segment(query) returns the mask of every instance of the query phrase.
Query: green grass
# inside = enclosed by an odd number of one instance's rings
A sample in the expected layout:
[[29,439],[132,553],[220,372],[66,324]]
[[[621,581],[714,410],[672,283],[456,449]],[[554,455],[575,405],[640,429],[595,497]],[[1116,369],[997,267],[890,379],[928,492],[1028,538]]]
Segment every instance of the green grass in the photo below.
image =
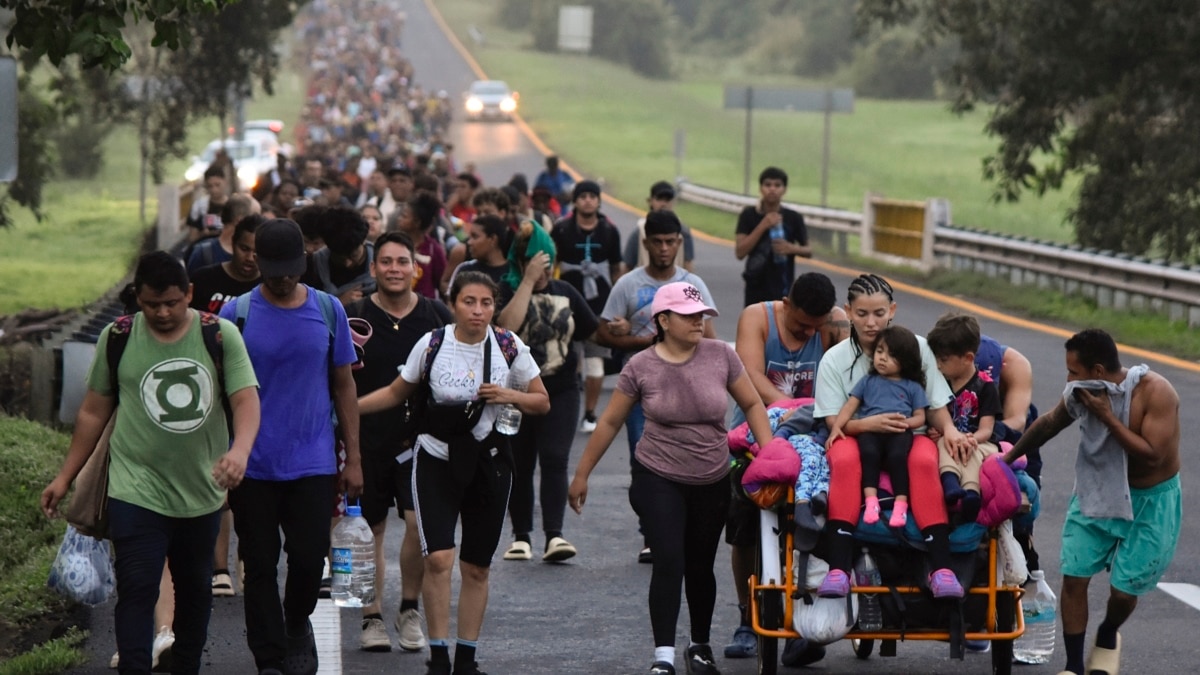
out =
[[[66,616],[67,602],[45,586],[48,573],[65,530],[64,521],[46,519],[39,509],[40,490],[58,473],[69,439],[66,435],[29,421],[0,416],[0,509],[0,540],[5,543],[0,549],[0,632],[10,635],[46,615]],[[78,642],[67,641],[46,649],[44,654],[35,658],[34,662],[60,662],[63,650]],[[53,670],[9,670],[11,662],[4,662],[5,655],[0,653],[0,672],[61,672]]]
[[61,637],[46,642],[29,651],[0,664],[0,675],[52,675],[63,672],[86,663],[86,657],[80,648],[87,637],[87,632],[73,627]]
[[[139,163],[136,129],[125,125],[117,127],[105,142],[105,165],[99,176],[90,180],[55,180],[46,187],[44,202],[45,219],[38,223],[29,212],[13,206],[15,226],[0,230],[0,316],[28,308],[77,308],[96,300],[127,274],[134,261],[144,233],[157,214],[156,186],[148,181],[145,225],[139,219]],[[275,96],[249,103],[247,117],[279,119],[285,121],[284,140],[289,140],[302,104],[302,76],[291,69],[277,77]],[[220,136],[220,125],[215,118],[192,126],[189,145],[198,153],[208,141]],[[170,161],[166,174],[168,182],[180,181],[190,158]]]
[[[521,113],[546,143],[582,173],[606,179],[606,189],[624,201],[641,206],[649,183],[674,174],[673,138],[676,128],[686,132],[686,150],[681,172],[694,182],[737,192],[743,188],[745,111],[722,110],[724,78],[730,69],[687,69],[680,81],[660,81],[641,78],[624,67],[589,57],[534,52],[527,34],[508,32],[494,23],[494,5],[486,0],[439,0],[437,7],[490,76],[506,80],[521,93]],[[1041,200],[1030,196],[1016,205],[991,203],[991,187],[981,179],[981,159],[994,150],[995,142],[983,134],[984,112],[955,117],[944,102],[856,100],[854,114],[833,116],[828,205],[858,211],[867,191],[902,199],[949,198],[955,224],[1064,242],[1073,236],[1064,221],[1071,191],[1051,194]],[[756,173],[766,165],[778,165],[790,173],[789,201],[819,204],[823,116],[815,113],[756,112],[753,119],[751,192],[757,193]],[[731,237],[731,217],[688,219],[689,224],[717,236]],[[814,86],[797,78],[761,75],[751,82],[782,86]],[[486,47],[475,47],[466,33],[472,23],[486,33]],[[730,81],[743,85],[749,80],[735,75]]]

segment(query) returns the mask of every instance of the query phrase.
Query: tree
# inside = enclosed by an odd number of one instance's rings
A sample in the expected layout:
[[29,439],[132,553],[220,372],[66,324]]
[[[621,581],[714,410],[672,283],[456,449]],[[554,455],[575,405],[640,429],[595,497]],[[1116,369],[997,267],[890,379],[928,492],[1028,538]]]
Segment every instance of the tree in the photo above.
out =
[[122,34],[128,20],[152,23],[154,30],[154,46],[164,46],[173,50],[188,42],[190,35],[185,28],[192,17],[213,14],[238,0],[94,0],[80,1],[0,0],[0,9],[11,10],[14,19],[8,30],[6,44],[11,49],[18,48],[25,57],[35,60],[47,57],[53,66],[58,66],[69,56],[79,56],[84,68],[102,67],[110,71],[118,69],[132,54]]
[[983,176],[996,183],[996,198],[1014,201],[1029,190],[1038,195],[1061,188],[1068,175],[1081,177],[1077,205],[1068,213],[1080,245],[1138,254],[1152,253],[1172,260],[1195,260],[1200,246],[1200,59],[1200,0],[1146,0],[1134,3],[1095,3],[1082,0],[859,0],[858,18],[862,27],[913,25],[932,42],[956,41],[960,51],[944,80],[954,95],[953,110],[964,113],[978,105],[993,106],[985,130],[1000,141],[996,153],[983,160]]

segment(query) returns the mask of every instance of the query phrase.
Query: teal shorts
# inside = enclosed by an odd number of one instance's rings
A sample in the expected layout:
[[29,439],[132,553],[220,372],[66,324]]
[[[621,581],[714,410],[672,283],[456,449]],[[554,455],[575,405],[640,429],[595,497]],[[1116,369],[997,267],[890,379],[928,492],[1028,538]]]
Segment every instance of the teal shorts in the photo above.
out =
[[1127,594],[1139,596],[1155,589],[1174,556],[1182,519],[1182,500],[1179,474],[1150,488],[1130,490],[1134,520],[1088,518],[1080,512],[1077,497],[1072,496],[1064,524],[1061,558],[1061,572],[1067,576],[1089,578],[1104,569],[1110,569],[1110,586]]

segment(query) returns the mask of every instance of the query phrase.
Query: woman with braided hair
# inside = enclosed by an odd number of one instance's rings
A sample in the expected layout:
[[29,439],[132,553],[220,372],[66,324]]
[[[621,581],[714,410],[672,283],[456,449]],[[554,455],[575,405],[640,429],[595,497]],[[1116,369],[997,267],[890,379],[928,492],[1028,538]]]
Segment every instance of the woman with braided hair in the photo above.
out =
[[[824,353],[817,371],[814,418],[825,418],[830,426],[849,397],[854,385],[868,374],[876,338],[893,320],[896,310],[892,288],[886,280],[874,274],[861,274],[850,283],[845,308],[851,323],[851,336]],[[857,441],[852,437],[861,433],[897,433],[906,429],[906,416],[902,413],[885,413],[849,420],[842,429],[848,435],[831,444],[827,453],[831,474],[828,519],[830,573],[817,592],[824,597],[844,597],[849,591],[849,571],[853,562],[854,532],[862,505],[862,468]],[[910,508],[925,540],[932,569],[929,586],[935,597],[962,597],[963,589],[950,567],[949,525],[939,477],[937,446],[917,429],[908,458],[908,470],[912,486]],[[935,359],[924,338],[918,337],[929,406],[928,425],[941,431],[953,456],[966,456],[972,439],[957,430],[947,408],[953,393],[937,369]]]

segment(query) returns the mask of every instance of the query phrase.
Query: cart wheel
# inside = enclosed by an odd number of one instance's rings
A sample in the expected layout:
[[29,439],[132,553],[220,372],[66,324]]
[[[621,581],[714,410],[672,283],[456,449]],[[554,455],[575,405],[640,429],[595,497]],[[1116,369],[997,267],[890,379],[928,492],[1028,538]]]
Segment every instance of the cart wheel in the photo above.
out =
[[757,651],[758,667],[758,675],[776,675],[779,660],[778,653],[778,640],[772,637],[758,636],[758,647]]
[[851,645],[856,656],[859,660],[865,660],[869,658],[873,651],[875,641],[872,639],[851,639]]

